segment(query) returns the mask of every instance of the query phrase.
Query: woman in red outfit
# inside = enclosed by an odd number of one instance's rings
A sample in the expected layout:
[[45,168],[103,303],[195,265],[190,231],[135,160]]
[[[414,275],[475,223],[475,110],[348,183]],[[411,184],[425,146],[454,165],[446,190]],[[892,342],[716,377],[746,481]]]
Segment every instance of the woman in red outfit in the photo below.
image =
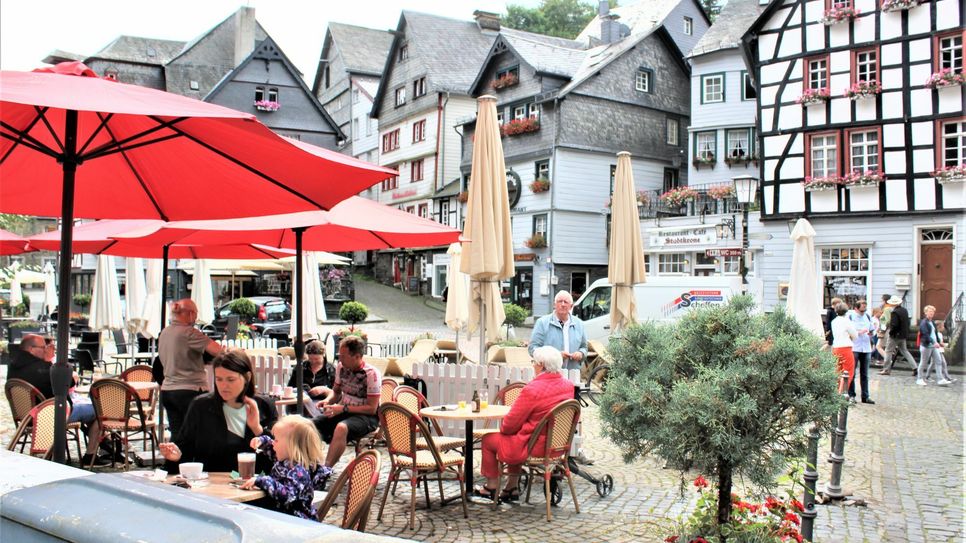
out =
[[[535,349],[533,365],[536,373],[535,378],[523,388],[519,396],[502,422],[499,433],[485,435],[482,441],[482,462],[481,471],[486,480],[485,486],[474,490],[478,496],[492,498],[496,491],[499,471],[498,461],[508,465],[509,478],[500,498],[504,500],[519,499],[518,485],[520,466],[526,459],[528,442],[539,421],[560,403],[574,398],[574,385],[561,374],[562,355],[555,347],[545,346]],[[534,453],[543,454],[545,438],[541,437],[535,445]]]

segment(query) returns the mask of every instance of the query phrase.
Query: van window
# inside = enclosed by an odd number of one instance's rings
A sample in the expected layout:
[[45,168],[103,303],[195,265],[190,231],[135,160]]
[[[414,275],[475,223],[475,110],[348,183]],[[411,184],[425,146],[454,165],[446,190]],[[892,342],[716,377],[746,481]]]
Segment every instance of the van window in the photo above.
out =
[[581,320],[587,320],[598,317],[608,315],[610,311],[610,307],[611,287],[594,288],[581,302],[574,312]]
[[266,317],[268,321],[280,321],[289,320],[291,317],[291,312],[287,303],[277,303],[275,304],[267,305],[265,306],[266,312]]

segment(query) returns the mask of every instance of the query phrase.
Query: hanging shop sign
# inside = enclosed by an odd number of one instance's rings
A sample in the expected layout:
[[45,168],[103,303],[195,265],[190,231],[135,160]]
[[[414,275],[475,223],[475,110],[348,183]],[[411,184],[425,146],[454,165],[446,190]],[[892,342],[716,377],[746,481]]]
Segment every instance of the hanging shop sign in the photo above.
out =
[[715,244],[717,240],[715,226],[697,226],[666,228],[653,229],[649,233],[649,247],[678,247]]

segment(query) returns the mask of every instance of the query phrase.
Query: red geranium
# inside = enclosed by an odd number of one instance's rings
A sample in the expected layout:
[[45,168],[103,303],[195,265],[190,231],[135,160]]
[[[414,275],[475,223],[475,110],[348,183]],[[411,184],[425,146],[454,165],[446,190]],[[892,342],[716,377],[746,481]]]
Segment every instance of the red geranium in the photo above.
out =
[[666,538],[664,539],[665,543],[676,543],[680,536],[674,535]]
[[695,487],[702,488],[706,488],[710,485],[709,484],[705,478],[703,476],[699,475],[695,480],[693,484],[694,484]]
[[803,512],[805,508],[803,504],[798,500],[796,499],[792,499],[791,502],[791,506],[796,510],[800,512]]
[[792,512],[787,512],[785,515],[784,520],[791,522],[799,526],[800,522],[799,516]]

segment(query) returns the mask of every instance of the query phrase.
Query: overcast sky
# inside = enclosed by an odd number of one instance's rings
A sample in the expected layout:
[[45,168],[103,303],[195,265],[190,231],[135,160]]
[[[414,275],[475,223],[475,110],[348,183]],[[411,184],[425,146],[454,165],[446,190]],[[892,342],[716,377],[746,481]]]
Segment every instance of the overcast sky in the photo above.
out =
[[[168,0],[164,2],[147,2],[136,0],[3,0],[0,4],[0,67],[4,70],[28,70],[42,65],[42,59],[55,49],[90,56],[122,34],[143,37],[188,41],[207,31],[245,4],[255,8],[256,17],[310,83],[314,75],[328,22],[333,21],[381,29],[396,29],[401,9],[419,11],[470,20],[475,9],[504,13],[506,0],[248,0]],[[515,0],[511,3],[537,6],[540,0]]]

